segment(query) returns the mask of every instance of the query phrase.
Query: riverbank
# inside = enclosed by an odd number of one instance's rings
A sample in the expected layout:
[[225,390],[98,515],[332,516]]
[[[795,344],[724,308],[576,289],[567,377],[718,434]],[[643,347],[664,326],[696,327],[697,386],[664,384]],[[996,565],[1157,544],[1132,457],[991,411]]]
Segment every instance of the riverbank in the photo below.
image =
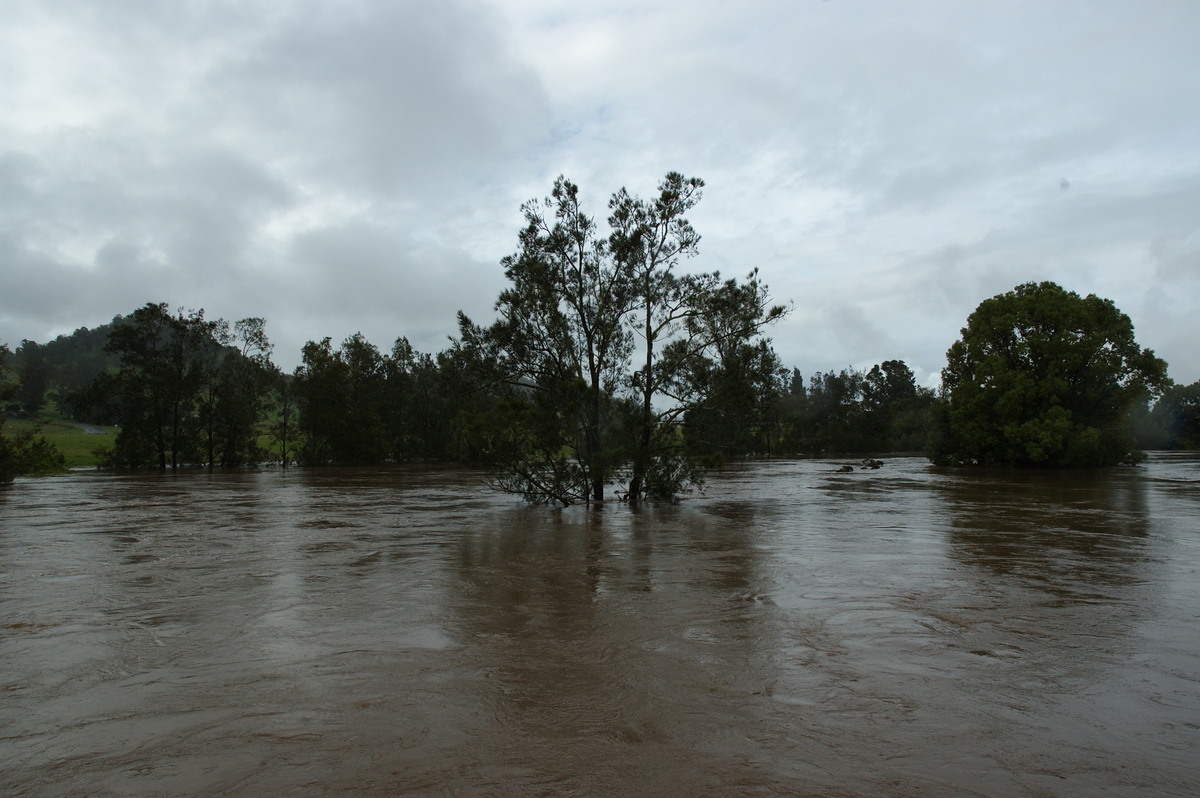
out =
[[101,458],[96,451],[111,448],[119,428],[84,424],[60,418],[33,420],[9,418],[5,423],[6,431],[10,434],[16,434],[30,429],[41,423],[41,429],[39,434],[63,453],[67,468],[72,469],[95,467],[99,465]]

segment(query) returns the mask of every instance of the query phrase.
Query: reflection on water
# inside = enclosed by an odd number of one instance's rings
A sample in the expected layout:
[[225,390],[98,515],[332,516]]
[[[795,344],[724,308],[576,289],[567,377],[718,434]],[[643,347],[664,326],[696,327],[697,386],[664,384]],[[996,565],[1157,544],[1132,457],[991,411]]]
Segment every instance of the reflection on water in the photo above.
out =
[[1200,594],[1200,459],[1162,454],[1141,467],[1086,474],[939,470],[918,459],[896,458],[877,471],[842,474],[828,461],[771,461],[733,467],[713,480],[707,493],[676,505],[531,508],[483,491],[479,473],[411,468],[181,475],[80,475],[22,482],[0,494],[0,791],[12,795],[306,794],[417,795],[1191,795],[1200,779]]
[[1136,579],[1149,542],[1145,538],[1151,521],[1146,498],[1150,486],[1140,469],[1124,469],[1112,474],[1041,471],[982,472],[972,483],[953,482],[942,489],[953,517],[951,554],[965,562],[986,567],[999,574],[1024,574],[1057,587],[1074,582],[1126,582]]

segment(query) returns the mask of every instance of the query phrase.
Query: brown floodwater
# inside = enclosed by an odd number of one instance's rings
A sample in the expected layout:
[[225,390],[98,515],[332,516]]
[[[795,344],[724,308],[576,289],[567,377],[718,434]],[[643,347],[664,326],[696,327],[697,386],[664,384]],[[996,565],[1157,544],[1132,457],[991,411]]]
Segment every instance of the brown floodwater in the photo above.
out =
[[478,472],[420,467],[135,475],[87,473],[18,482],[0,493],[0,795],[864,796],[1191,796],[1200,791],[1200,457],[1156,455],[1145,465],[1084,474],[936,469],[920,458],[891,458],[880,470],[835,474],[836,462],[816,460],[752,462],[715,474],[705,492],[674,505],[544,508],[486,492]]

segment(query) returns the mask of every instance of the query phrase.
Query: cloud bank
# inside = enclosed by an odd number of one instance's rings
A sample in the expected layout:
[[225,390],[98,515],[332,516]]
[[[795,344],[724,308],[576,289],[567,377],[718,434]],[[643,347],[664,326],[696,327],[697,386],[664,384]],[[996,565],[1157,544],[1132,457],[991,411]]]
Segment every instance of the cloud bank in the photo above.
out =
[[925,382],[933,380],[967,316],[981,300],[1028,280],[1055,280],[1071,290],[1108,297],[1133,318],[1141,344],[1155,349],[1182,383],[1200,379],[1200,216],[1200,55],[1200,7],[1193,3],[876,2],[771,0],[743,3],[410,2],[406,1],[175,3],[9,1],[0,48],[0,341],[40,340],[158,301],[230,318],[265,315],[280,364],[295,366],[303,341],[361,333],[384,349],[402,334],[426,352],[445,347],[458,309],[484,321],[504,280],[498,261],[515,247],[521,201],[545,194],[558,173],[577,181],[598,217],[609,194],[624,185],[646,195],[668,169],[705,178],[707,196],[691,217],[704,239],[692,267],[737,276],[757,267],[777,299],[793,301],[796,310],[771,333],[784,361],[806,373],[904,358]]

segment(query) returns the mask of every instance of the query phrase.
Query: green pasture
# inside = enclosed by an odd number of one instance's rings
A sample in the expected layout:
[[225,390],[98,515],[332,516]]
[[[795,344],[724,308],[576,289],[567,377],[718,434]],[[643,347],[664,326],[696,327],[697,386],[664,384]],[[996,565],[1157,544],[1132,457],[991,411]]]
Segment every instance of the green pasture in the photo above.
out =
[[[67,468],[96,466],[100,459],[94,452],[98,449],[111,449],[118,428],[87,425],[88,429],[103,430],[103,433],[89,433],[80,425],[65,420],[42,420],[39,435],[58,448],[63,453]],[[5,423],[5,434],[13,435],[26,431],[36,426],[34,421],[15,419],[7,419]]]

